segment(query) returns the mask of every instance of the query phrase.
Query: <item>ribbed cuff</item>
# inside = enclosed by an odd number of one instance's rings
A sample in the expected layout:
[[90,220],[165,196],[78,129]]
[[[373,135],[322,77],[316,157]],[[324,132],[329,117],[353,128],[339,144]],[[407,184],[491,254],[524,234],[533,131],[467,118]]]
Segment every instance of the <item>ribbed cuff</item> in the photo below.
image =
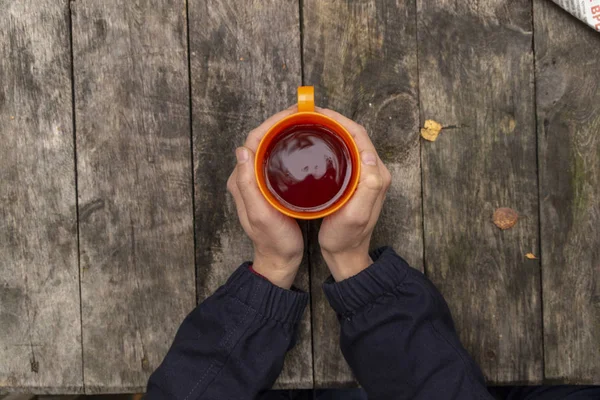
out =
[[294,324],[300,320],[307,305],[309,297],[307,293],[296,290],[287,290],[279,287],[271,283],[266,279],[253,273],[248,267],[251,263],[246,262],[239,267],[230,277],[225,286],[228,293],[255,310],[264,317],[277,320],[281,322]]
[[339,314],[344,315],[352,314],[358,309],[372,302],[383,294],[391,292],[404,281],[409,268],[408,264],[389,247],[383,247],[371,252],[370,256],[374,263],[358,274],[342,281],[336,283],[330,276],[323,285],[323,289],[328,300],[333,309]]

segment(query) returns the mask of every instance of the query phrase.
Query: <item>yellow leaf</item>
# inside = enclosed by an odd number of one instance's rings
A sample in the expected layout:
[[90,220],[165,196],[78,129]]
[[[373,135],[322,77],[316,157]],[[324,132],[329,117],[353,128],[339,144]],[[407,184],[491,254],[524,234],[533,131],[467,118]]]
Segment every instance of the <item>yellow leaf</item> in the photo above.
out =
[[439,134],[442,129],[442,125],[434,120],[426,120],[424,126],[421,130],[421,135],[424,139],[432,142],[436,140]]
[[528,253],[524,256],[527,258],[531,260],[536,259],[538,258],[532,253]]

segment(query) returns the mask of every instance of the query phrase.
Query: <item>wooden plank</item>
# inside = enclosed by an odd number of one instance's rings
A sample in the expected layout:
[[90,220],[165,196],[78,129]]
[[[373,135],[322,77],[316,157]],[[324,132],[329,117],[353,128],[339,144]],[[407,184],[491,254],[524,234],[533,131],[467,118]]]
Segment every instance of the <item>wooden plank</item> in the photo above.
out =
[[[252,258],[252,246],[240,226],[232,199],[226,192],[226,181],[235,164],[234,149],[243,143],[248,132],[269,116],[295,102],[296,89],[301,83],[299,8],[297,0],[256,0],[240,2],[233,0],[189,1],[191,68],[192,84],[195,187],[198,292],[200,301],[208,296],[225,281],[240,263]],[[312,388],[312,373],[310,313],[307,309],[300,328],[298,341],[294,349],[288,354],[283,371],[276,384],[276,388]],[[308,266],[303,264],[296,282],[297,287],[308,290]]]
[[[393,181],[372,241],[373,248],[385,245],[392,246],[415,267],[422,269],[422,220],[418,128],[419,120],[418,107],[415,6],[412,2],[393,3],[370,0],[349,2],[343,1],[305,0],[303,8],[304,20],[304,72],[305,84],[315,85],[318,105],[336,110],[355,120],[366,128],[381,157],[393,176]],[[315,373],[315,387],[351,386],[356,384],[339,349],[339,325],[335,315],[324,296],[320,286],[330,273],[321,257],[318,242],[318,224],[312,224],[310,229],[311,243],[311,274],[313,305],[313,329]]]
[[[42,395],[40,396],[34,396],[34,399],[41,400],[73,400],[80,399],[84,400],[82,396],[80,395]],[[3,400],[8,400],[6,399],[0,399]]]
[[[448,301],[463,344],[481,367],[490,383],[502,384],[522,382],[533,383],[542,381],[542,343],[540,277],[539,260],[525,258],[528,252],[537,254],[539,242],[535,117],[534,102],[531,4],[527,1],[511,2],[504,0],[481,2],[475,7],[468,1],[443,0],[435,3],[418,0],[418,21],[421,122],[432,118],[447,127],[435,142],[422,142],[425,265],[426,271]],[[513,229],[502,231],[492,223],[492,215],[498,207],[510,207],[521,216]]]
[[80,312],[77,253],[77,227],[71,84],[70,40],[68,18],[68,0],[16,0],[0,3],[0,156],[0,392],[25,391],[45,393],[82,391]]
[[74,51],[80,233],[84,375],[86,392],[143,392],[150,373],[159,365],[173,340],[176,330],[186,315],[195,305],[191,146],[190,141],[186,6],[184,0],[165,0],[111,1],[79,0],[72,3]]
[[12,393],[14,394],[9,394],[5,396],[0,396],[0,400],[34,400],[39,397],[36,396],[31,394],[22,394]]
[[550,2],[534,1],[537,92],[537,116],[540,178],[542,265],[543,289],[545,376],[549,381],[573,384],[600,384],[600,127],[600,35],[587,27]]

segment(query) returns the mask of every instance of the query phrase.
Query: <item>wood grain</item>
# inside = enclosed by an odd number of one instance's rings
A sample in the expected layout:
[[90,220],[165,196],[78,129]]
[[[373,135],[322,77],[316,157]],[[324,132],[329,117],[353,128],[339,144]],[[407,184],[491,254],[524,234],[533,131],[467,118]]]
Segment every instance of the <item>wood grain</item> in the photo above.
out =
[[[478,2],[448,0],[435,2],[418,0],[418,20],[421,121],[432,118],[446,127],[435,142],[422,142],[423,191],[426,271],[448,301],[462,341],[491,383],[504,384],[521,382],[534,383],[543,380],[540,272],[539,260],[529,260],[524,255],[539,252],[538,205],[531,4],[527,1],[510,2],[505,0]],[[504,232],[493,224],[492,215],[499,207],[509,207],[519,214],[518,223]]]
[[[193,141],[195,181],[196,252],[199,302],[219,287],[242,262],[252,258],[252,245],[240,226],[233,201],[226,191],[226,181],[235,164],[234,149],[244,143],[247,134],[269,116],[295,103],[296,89],[301,83],[299,8],[297,0],[257,0],[240,2],[232,0],[189,1],[191,66],[193,110]],[[309,309],[307,310],[300,328],[298,341],[294,349],[287,355],[285,367],[276,384],[276,388],[312,388],[312,364]],[[304,263],[296,282],[298,287],[308,291],[308,267]]]
[[16,0],[0,2],[0,155],[0,393],[23,391],[43,393],[82,392],[82,384],[79,288],[77,258],[77,229],[71,81],[70,41],[68,18],[68,0]]
[[600,35],[549,2],[534,1],[537,90],[537,116],[540,175],[541,221],[545,367],[545,378],[554,383],[600,384],[600,114]]
[[162,361],[183,318],[195,305],[192,192],[188,82],[186,7],[184,0],[165,0],[107,1],[79,0],[72,3],[77,142],[84,370],[86,393],[144,391],[148,376]]
[[[341,1],[305,0],[303,5],[304,35],[304,84],[315,85],[318,105],[336,110],[363,125],[369,133],[380,156],[394,178],[372,241],[373,248],[389,244],[416,268],[422,269],[422,225],[419,147],[418,132],[419,121],[418,104],[415,5],[410,2],[396,3],[370,0],[349,2]],[[311,252],[310,256],[313,305],[313,324],[315,387],[349,386],[356,384],[339,349],[339,324],[321,289],[322,282],[330,275],[321,257],[318,242],[318,223],[310,226]]]

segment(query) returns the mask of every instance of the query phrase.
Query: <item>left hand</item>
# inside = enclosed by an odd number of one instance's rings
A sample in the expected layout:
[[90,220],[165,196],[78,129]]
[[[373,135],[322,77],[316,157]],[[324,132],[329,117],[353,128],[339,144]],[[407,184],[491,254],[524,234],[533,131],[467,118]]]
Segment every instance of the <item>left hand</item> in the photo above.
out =
[[294,219],[284,215],[270,205],[263,196],[257,185],[254,169],[254,155],[262,138],[273,124],[286,116],[296,112],[296,107],[294,106],[271,117],[257,128],[250,132],[244,145],[236,149],[237,165],[227,181],[227,188],[234,198],[239,219],[244,230],[253,243],[254,251],[253,269],[274,284],[287,289],[291,287],[299,268],[304,253],[304,242],[301,230],[298,224]]

